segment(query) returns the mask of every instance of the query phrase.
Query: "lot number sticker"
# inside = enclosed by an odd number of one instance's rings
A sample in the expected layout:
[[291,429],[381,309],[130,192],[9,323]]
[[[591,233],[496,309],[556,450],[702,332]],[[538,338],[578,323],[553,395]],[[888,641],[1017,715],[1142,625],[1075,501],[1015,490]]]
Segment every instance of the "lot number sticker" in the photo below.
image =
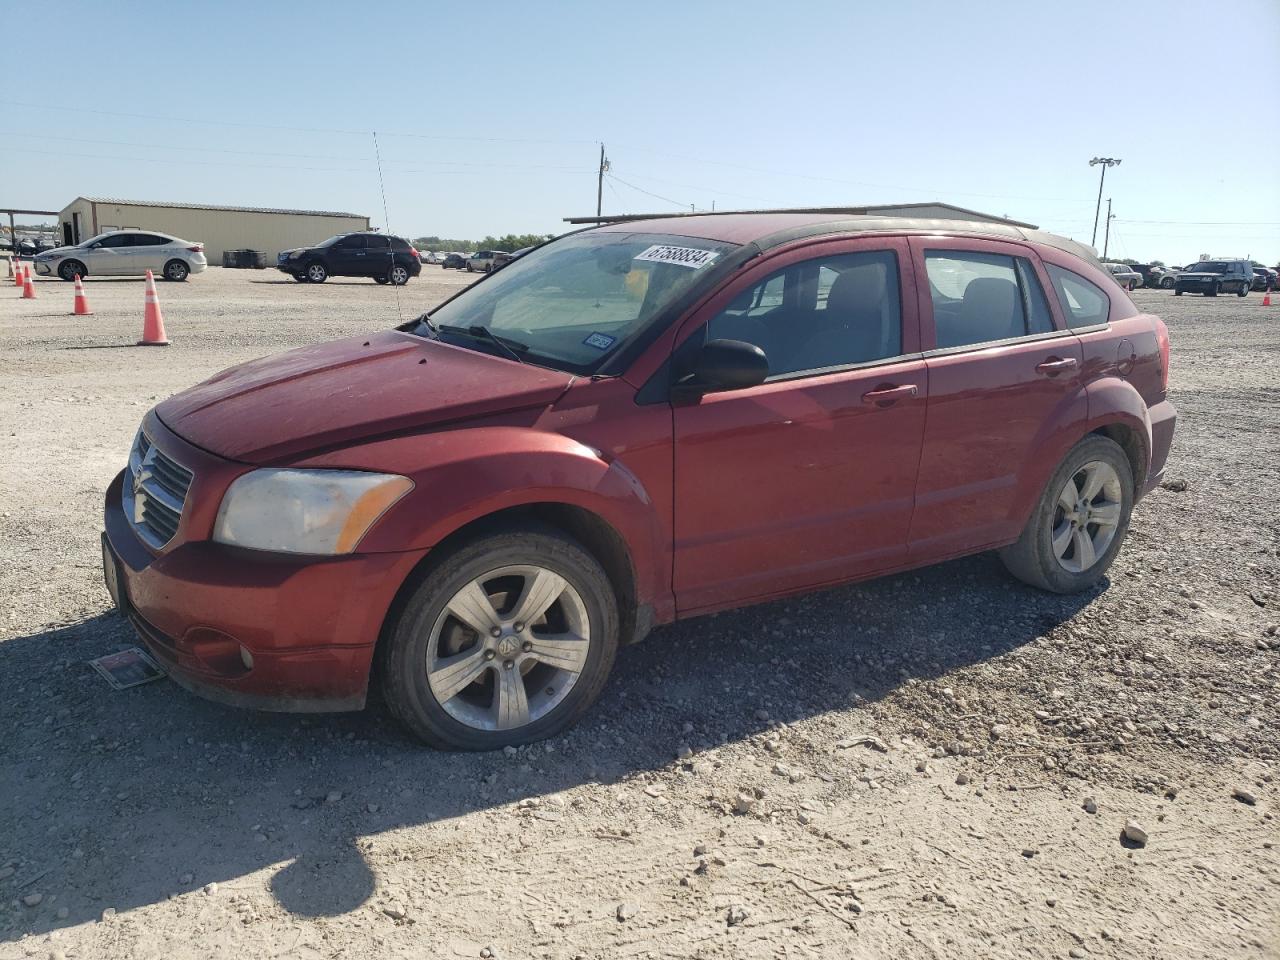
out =
[[686,247],[666,245],[653,245],[635,257],[633,260],[672,264],[696,269],[713,262],[718,256],[717,252]]
[[583,344],[602,350],[606,350],[614,344],[616,338],[599,332],[594,332],[584,339]]

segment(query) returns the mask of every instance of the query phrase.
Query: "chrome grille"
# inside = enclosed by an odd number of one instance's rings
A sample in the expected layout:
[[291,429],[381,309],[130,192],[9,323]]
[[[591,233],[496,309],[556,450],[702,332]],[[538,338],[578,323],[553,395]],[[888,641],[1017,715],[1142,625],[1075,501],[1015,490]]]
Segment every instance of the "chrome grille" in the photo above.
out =
[[130,454],[128,471],[123,492],[123,506],[135,530],[146,543],[157,549],[168,543],[177,532],[187,493],[193,478],[191,471],[155,447],[140,428]]

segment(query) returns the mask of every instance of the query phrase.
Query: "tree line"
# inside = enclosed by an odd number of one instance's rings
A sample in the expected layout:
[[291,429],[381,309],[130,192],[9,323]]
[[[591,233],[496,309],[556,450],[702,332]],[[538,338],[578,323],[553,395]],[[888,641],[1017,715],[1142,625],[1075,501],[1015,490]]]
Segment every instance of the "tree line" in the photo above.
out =
[[412,243],[418,250],[472,253],[481,250],[493,250],[509,252],[529,246],[537,245],[554,238],[556,234],[508,234],[501,237],[486,236],[481,241],[442,238],[437,236],[426,236],[415,238]]

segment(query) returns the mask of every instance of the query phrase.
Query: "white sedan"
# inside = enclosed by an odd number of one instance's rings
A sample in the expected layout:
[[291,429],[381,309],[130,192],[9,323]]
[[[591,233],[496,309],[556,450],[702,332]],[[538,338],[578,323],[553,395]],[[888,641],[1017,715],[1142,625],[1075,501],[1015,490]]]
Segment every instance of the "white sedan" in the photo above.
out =
[[137,230],[122,230],[98,235],[77,245],[61,247],[34,256],[34,265],[39,274],[49,276],[56,275],[70,282],[75,276],[101,276],[142,275],[150,269],[155,275],[171,281],[184,281],[189,274],[203,272],[207,265],[203,245],[156,232]]

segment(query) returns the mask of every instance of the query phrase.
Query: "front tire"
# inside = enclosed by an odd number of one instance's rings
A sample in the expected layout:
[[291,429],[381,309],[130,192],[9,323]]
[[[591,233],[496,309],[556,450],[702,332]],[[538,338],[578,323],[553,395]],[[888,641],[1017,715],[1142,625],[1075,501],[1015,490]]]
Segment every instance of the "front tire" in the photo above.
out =
[[531,528],[479,538],[434,561],[408,588],[389,623],[380,669],[383,694],[390,710],[412,733],[430,745],[446,749],[489,750],[545,739],[566,729],[586,711],[603,689],[617,652],[620,622],[617,598],[601,565],[579,543],[556,531]]
[[83,279],[87,274],[85,267],[79,260],[65,260],[59,265],[58,272],[59,276],[65,281],[72,282],[77,274]]
[[1081,592],[1094,586],[1103,576],[1119,552],[1128,528],[1134,499],[1134,479],[1128,459],[1118,443],[1099,435],[1088,435],[1072,448],[1049,480],[1018,541],[1000,551],[1000,558],[1009,572],[1021,581],[1047,591],[1064,594]]
[[1249,283],[1242,283],[1237,295],[1242,298],[1247,296],[1250,290],[1251,286]]
[[164,267],[162,273],[164,279],[175,282],[182,282],[186,280],[190,272],[187,264],[180,260],[175,259],[168,262]]
[[327,270],[323,264],[319,263],[312,263],[307,266],[304,272],[308,282],[315,283],[323,283],[328,277]]
[[376,283],[381,285],[388,283],[388,278],[384,275],[379,275],[372,278]]
[[1204,292],[1206,297],[1217,297],[1220,291],[1220,285],[1214,284]]

